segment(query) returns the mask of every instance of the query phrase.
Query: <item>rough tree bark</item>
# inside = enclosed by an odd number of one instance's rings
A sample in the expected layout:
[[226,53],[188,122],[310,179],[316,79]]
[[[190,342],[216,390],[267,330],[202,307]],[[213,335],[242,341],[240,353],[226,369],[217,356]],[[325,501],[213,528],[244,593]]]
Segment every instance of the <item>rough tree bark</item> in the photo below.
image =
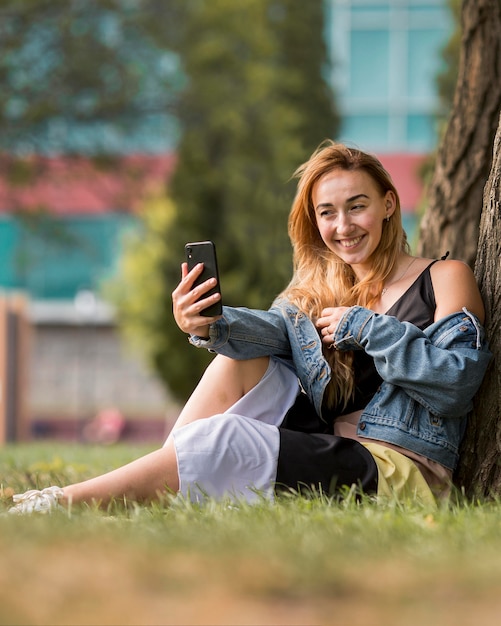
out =
[[463,486],[468,496],[484,496],[501,495],[501,328],[501,115],[494,145],[491,173],[485,189],[477,258],[475,266],[475,274],[482,293],[486,309],[486,321],[485,326],[491,349],[494,356],[482,386],[475,400],[473,413],[470,417],[457,474],[457,483]]
[[474,267],[484,186],[490,171],[493,141],[496,131],[501,103],[501,17],[500,0],[462,0],[462,36],[458,78],[450,120],[438,151],[434,173],[428,193],[429,204],[421,224],[418,254],[427,257],[438,258],[448,249],[452,258],[460,259]]

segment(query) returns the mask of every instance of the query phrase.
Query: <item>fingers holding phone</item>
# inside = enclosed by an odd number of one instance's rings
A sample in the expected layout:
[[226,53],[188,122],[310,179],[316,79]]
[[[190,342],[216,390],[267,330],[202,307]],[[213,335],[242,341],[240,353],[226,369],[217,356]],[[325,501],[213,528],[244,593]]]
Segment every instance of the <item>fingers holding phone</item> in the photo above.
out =
[[186,274],[188,291],[188,301],[192,304],[193,312],[205,318],[217,318],[222,314],[221,295],[218,286],[218,281],[216,277],[212,276],[206,279],[206,269],[203,263],[197,263],[190,271],[187,263],[182,263],[186,270]]
[[[197,298],[197,301],[207,300],[204,304],[200,311],[201,315],[209,317],[218,316],[222,314],[222,310],[221,297],[219,285],[219,276],[215,245],[212,241],[189,243],[185,245],[185,254],[189,272],[190,272],[196,267],[202,265],[201,273],[195,277],[191,289],[201,296]],[[218,298],[214,297],[219,294]]]
[[210,242],[197,242],[185,245],[186,262],[182,264],[182,280],[172,295],[174,316],[177,324],[183,332],[200,336],[208,336],[208,328],[210,324],[218,319],[222,312],[221,295],[219,287],[219,279],[214,244]]

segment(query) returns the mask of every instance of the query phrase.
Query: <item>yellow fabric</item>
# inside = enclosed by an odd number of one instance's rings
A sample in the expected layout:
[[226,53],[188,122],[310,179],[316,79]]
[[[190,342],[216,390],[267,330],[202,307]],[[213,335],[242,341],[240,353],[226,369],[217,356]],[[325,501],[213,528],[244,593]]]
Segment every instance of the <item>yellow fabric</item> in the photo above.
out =
[[365,443],[361,444],[367,448],[374,458],[378,469],[378,483],[377,496],[386,499],[411,500],[436,507],[437,502],[428,484],[416,465],[410,459],[396,451],[376,443]]

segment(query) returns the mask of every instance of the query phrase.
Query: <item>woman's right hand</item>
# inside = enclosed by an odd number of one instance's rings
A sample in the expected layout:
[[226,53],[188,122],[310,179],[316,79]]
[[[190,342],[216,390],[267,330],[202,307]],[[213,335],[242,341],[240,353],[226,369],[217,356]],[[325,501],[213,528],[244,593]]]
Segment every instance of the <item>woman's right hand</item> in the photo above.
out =
[[189,273],[187,263],[183,263],[181,267],[182,271],[182,276],[181,281],[172,294],[174,318],[179,328],[185,333],[202,337],[209,337],[209,325],[219,319],[221,316],[211,317],[204,316],[199,313],[209,306],[220,300],[222,294],[216,293],[199,301],[196,301],[217,284],[216,278],[212,278],[193,288],[194,281],[199,277],[203,270],[203,264],[199,262]]

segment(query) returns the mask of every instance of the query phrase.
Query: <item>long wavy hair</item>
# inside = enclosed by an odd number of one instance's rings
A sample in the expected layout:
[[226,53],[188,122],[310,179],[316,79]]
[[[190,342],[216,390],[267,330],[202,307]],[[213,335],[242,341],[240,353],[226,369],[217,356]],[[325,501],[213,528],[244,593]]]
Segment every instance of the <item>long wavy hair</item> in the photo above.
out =
[[[409,252],[406,234],[403,229],[399,196],[390,176],[376,157],[353,148],[329,140],[321,144],[308,161],[299,167],[293,175],[298,179],[297,191],[289,217],[289,235],[292,243],[294,271],[292,280],[281,295],[289,300],[313,320],[317,319],[325,307],[362,305],[368,307],[379,298],[385,280],[393,269],[401,252]],[[312,198],[313,188],[321,176],[336,169],[348,171],[362,171],[370,176],[384,197],[389,190],[395,195],[396,208],[389,220],[384,221],[381,239],[371,258],[373,269],[359,282],[351,267],[325,245],[318,230]],[[325,401],[329,407],[345,407],[354,393],[353,353],[330,350],[324,347],[324,354],[332,370],[332,376],[326,391]]]

